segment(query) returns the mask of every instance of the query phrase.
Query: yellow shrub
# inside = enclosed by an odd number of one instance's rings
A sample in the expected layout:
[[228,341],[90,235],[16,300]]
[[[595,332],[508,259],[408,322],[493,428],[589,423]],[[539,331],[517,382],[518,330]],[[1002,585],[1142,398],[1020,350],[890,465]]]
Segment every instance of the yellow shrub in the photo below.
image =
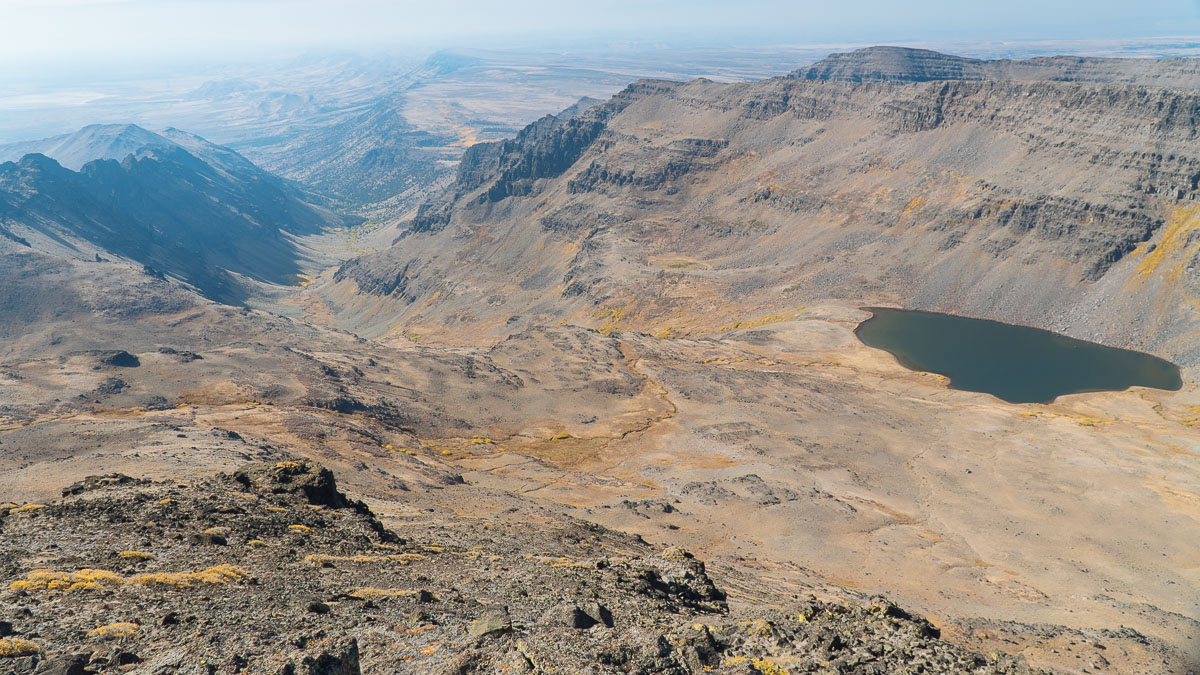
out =
[[247,573],[240,568],[232,565],[224,564],[196,572],[176,573],[153,573],[137,575],[128,579],[128,583],[146,586],[166,585],[178,588],[186,588],[199,584],[221,584],[247,577]]
[[265,541],[257,539],[253,539],[248,541],[247,540],[247,545],[253,547],[264,547],[268,545]]
[[88,632],[88,637],[99,637],[105,639],[115,639],[126,638],[134,636],[140,628],[138,624],[127,622],[118,622],[96,628]]
[[11,510],[9,514],[14,514],[30,512],[41,509],[46,507],[45,505],[37,504],[27,504]]
[[19,580],[10,584],[9,589],[30,591],[37,590],[73,590],[92,589],[123,584],[122,577],[110,571],[84,568],[77,572],[70,573],[43,569],[30,571],[24,580]]
[[563,432],[565,433],[560,433],[553,436],[551,440],[555,441],[568,439],[571,438],[571,434]]
[[761,659],[752,659],[751,664],[758,672],[764,675],[790,675],[787,670],[771,662]]
[[0,657],[7,657],[11,658],[29,656],[40,653],[41,649],[35,643],[25,640],[17,638],[0,638]]
[[360,588],[349,593],[350,597],[361,599],[371,599],[395,597],[403,597],[416,595],[419,591],[411,590],[388,589],[370,588]]
[[311,528],[303,525],[298,524],[294,524],[289,526],[289,530],[294,532],[301,533],[307,533],[311,532]]
[[421,554],[410,554],[386,555],[362,555],[346,556],[315,554],[306,556],[306,561],[317,563],[336,562],[371,563],[391,562],[406,565],[412,562],[425,559]]
[[119,558],[133,560],[148,560],[156,558],[153,554],[132,550],[127,550],[119,552],[118,556]]
[[743,621],[738,623],[739,627],[743,629],[750,635],[763,636],[768,636],[772,634],[773,628],[769,622],[761,619],[750,621]]
[[235,566],[226,564],[213,567],[197,572],[169,573],[148,573],[126,578],[106,570],[83,569],[72,573],[49,570],[34,570],[28,573],[25,579],[16,581],[9,585],[10,590],[75,590],[92,589],[130,584],[149,586],[160,584],[183,588],[202,583],[218,584],[247,577],[247,573]]
[[724,661],[724,665],[734,665],[749,662],[752,667],[759,673],[763,675],[789,675],[789,671],[775,664],[764,659],[741,656],[728,658]]

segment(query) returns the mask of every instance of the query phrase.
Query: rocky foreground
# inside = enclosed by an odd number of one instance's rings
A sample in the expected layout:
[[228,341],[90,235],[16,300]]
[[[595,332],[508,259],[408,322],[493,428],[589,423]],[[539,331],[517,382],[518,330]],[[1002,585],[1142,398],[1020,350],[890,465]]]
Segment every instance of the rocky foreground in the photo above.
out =
[[399,534],[385,528],[365,504],[348,498],[337,489],[331,472],[302,461],[249,464],[238,471],[191,483],[142,481],[119,475],[93,477],[67,488],[57,504],[0,506],[0,618],[0,673],[23,673],[425,673],[897,673],[901,672],[1032,673],[1021,658],[972,653],[940,639],[937,628],[885,601],[864,605],[781,599],[785,610],[730,610],[719,580],[710,579],[703,563],[681,549],[656,550],[639,539],[569,519],[548,528],[464,518],[414,523]]

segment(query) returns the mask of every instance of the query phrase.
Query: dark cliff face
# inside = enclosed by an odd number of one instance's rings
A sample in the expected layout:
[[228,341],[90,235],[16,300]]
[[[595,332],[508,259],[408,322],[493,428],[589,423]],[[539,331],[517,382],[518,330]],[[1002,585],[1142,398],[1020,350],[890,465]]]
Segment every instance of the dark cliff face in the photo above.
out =
[[670,88],[674,83],[651,81],[633,83],[606,103],[594,105],[589,101],[580,102],[558,115],[548,115],[530,124],[513,139],[473,145],[465,151],[460,162],[455,182],[443,193],[421,204],[410,228],[414,233],[439,231],[451,221],[452,204],[482,187],[488,187],[472,201],[477,204],[501,201],[510,196],[524,196],[534,192],[536,180],[555,178],[567,171],[600,138],[608,120],[618,114],[633,101],[660,88]]
[[178,146],[147,147],[121,160],[93,160],[74,173],[43,155],[28,155],[19,162],[0,165],[0,212],[10,230],[36,233],[73,250],[83,241],[113,256],[125,257],[159,273],[180,277],[214,300],[237,303],[245,298],[231,272],[264,282],[284,282],[300,271],[298,247],[284,233],[303,235],[343,222],[340,217],[308,204],[283,183],[247,163],[223,162],[224,166],[213,166]]

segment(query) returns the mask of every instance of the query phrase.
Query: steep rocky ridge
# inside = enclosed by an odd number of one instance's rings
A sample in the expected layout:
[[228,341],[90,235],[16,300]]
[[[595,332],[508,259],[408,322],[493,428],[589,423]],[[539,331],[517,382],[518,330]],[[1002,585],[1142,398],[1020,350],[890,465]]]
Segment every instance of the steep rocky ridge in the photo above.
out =
[[781,78],[748,84],[641,82],[576,118],[539,120],[511,141],[474,147],[464,156],[455,185],[424,207],[393,249],[347,262],[321,292],[342,324],[375,336],[400,327],[454,341],[492,341],[529,322],[569,320],[593,326],[698,335],[828,296],[938,309],[1042,326],[1081,337],[1152,350],[1187,364],[1200,363],[1197,186],[1200,182],[1200,98],[1192,92],[1134,85],[1036,81],[944,81],[903,84],[834,82]]

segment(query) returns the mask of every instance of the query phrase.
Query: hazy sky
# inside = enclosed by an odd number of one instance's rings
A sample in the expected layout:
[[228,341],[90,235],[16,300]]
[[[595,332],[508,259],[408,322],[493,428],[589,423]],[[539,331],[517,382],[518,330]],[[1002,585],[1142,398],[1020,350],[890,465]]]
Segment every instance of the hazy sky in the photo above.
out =
[[741,43],[866,42],[978,39],[1001,40],[1020,39],[1126,37],[1200,34],[1200,0],[1008,0],[1004,2],[976,2],[972,0],[741,0],[733,3],[710,0],[624,0],[581,2],[571,0],[147,0],[0,0],[0,68],[21,68],[48,61],[66,65],[133,58],[220,57],[319,47],[384,48],[516,43],[526,46],[552,40],[557,47],[579,38]]

